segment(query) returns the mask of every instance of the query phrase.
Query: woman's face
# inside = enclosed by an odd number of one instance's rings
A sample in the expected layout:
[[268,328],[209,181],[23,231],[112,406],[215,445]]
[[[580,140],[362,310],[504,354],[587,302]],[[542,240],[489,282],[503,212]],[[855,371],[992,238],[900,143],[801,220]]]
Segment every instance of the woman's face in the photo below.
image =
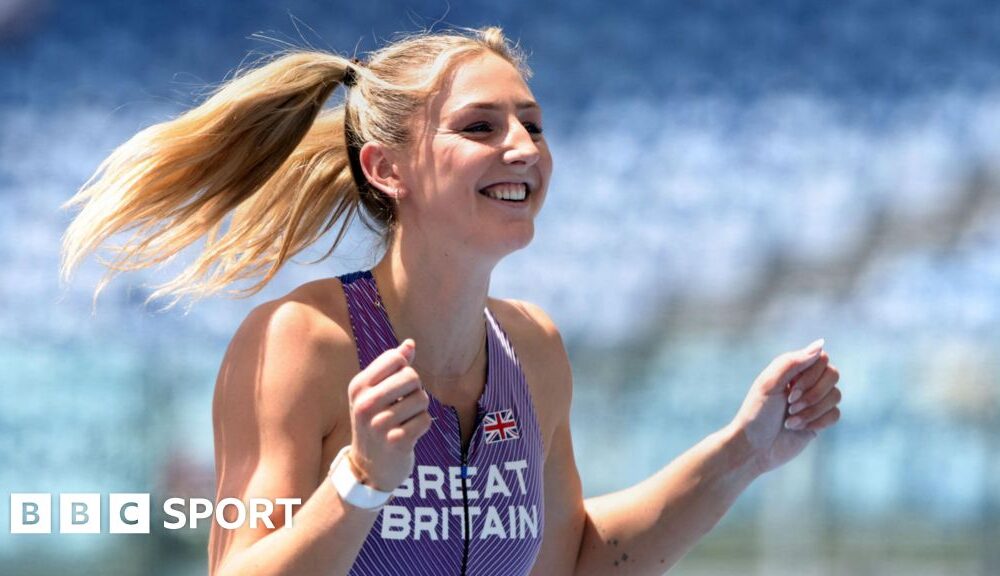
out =
[[534,235],[534,219],[542,207],[552,168],[552,157],[542,133],[542,114],[529,89],[515,68],[493,53],[471,57],[458,63],[414,119],[412,148],[398,169],[407,194],[400,201],[398,216],[404,231],[415,229],[445,249],[476,251],[475,255],[501,257],[528,244]]

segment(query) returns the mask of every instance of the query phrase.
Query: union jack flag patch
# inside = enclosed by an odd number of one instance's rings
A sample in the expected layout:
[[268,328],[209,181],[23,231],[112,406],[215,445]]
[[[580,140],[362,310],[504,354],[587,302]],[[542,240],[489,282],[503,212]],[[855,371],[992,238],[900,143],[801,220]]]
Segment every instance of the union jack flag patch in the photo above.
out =
[[488,413],[484,416],[483,423],[483,428],[485,436],[485,442],[488,444],[510,440],[518,439],[520,436],[518,426],[511,409],[507,409]]

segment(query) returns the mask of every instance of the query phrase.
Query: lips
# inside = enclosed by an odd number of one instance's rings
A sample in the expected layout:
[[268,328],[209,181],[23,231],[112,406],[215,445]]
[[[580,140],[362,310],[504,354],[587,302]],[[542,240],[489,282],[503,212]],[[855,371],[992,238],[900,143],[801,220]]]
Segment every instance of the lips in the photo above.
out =
[[510,202],[524,202],[530,194],[530,188],[527,183],[521,182],[500,182],[488,186],[479,190],[479,193],[492,199]]

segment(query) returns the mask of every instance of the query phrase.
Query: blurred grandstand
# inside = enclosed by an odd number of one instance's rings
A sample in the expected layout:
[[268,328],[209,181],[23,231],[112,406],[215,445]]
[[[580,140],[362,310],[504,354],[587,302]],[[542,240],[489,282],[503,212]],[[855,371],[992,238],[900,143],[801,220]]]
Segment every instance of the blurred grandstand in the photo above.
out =
[[[533,245],[503,262],[494,277],[493,294],[536,301],[555,317],[569,348],[576,381],[573,415],[575,449],[587,496],[623,488],[649,475],[732,416],[751,381],[773,356],[822,336],[842,375],[844,420],[795,463],[756,482],[719,527],[675,570],[679,574],[1000,574],[1000,423],[1000,35],[1000,6],[982,0],[812,3],[637,3],[631,8],[589,0],[564,5],[477,2],[451,7],[445,21],[470,26],[499,22],[528,49],[557,167]],[[8,492],[153,492],[153,503],[167,496],[212,496],[211,388],[228,339],[251,307],[310,279],[369,266],[378,254],[360,226],[337,259],[313,266],[290,266],[262,293],[246,301],[213,300],[162,315],[141,307],[149,288],[177,269],[121,277],[104,292],[93,317],[90,296],[102,269],[90,262],[65,289],[57,283],[59,238],[72,215],[57,210],[113,148],[144,126],[167,119],[194,103],[193,91],[223,78],[250,51],[272,48],[247,38],[253,32],[343,52],[371,50],[377,39],[436,20],[445,4],[369,2],[336,7],[313,2],[118,3],[101,0],[88,3],[54,2],[18,17],[29,3],[0,4],[0,312],[0,485]],[[150,537],[81,536],[15,537],[0,529],[0,561],[15,574],[204,574],[205,531],[157,531]],[[326,250],[324,246],[295,260],[310,261]]]

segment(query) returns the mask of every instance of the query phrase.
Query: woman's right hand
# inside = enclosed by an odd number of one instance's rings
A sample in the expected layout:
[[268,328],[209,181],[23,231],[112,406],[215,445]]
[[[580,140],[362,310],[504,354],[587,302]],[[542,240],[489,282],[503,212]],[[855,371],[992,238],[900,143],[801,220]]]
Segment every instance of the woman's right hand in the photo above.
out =
[[390,492],[400,485],[410,474],[414,465],[414,448],[418,439],[430,429],[431,419],[428,409],[429,398],[411,364],[416,351],[413,339],[407,339],[398,347],[384,352],[353,378],[348,386],[352,431],[352,446],[348,456],[360,481],[380,491]]

